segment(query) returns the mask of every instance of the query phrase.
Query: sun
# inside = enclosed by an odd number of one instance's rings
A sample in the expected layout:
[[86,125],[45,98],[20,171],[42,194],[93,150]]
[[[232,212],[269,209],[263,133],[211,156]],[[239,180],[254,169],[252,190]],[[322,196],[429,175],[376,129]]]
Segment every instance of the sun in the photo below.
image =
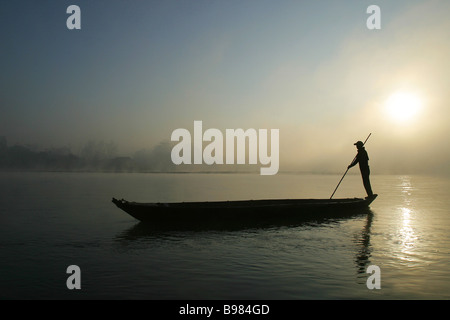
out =
[[390,96],[387,100],[385,104],[385,110],[391,119],[399,123],[405,123],[413,119],[419,113],[422,108],[422,101],[418,95],[410,92],[396,92]]

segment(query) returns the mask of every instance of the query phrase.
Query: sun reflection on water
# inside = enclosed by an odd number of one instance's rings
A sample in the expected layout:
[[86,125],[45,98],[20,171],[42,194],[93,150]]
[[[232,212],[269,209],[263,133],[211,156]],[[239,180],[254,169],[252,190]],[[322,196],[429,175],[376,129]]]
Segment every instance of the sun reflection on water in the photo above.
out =
[[377,265],[381,268],[383,294],[389,293],[392,297],[409,298],[434,298],[449,297],[450,282],[448,277],[450,248],[450,239],[448,231],[450,223],[448,188],[450,188],[450,179],[424,176],[405,176],[384,177],[376,188],[380,196],[373,205],[374,219],[367,237],[370,236],[370,246],[366,250],[363,245],[359,251],[366,254],[356,256],[368,259],[364,267],[372,264]]
[[412,220],[411,216],[412,214],[412,210],[408,208],[403,207],[401,210],[401,216],[402,220],[401,223],[401,227],[399,231],[400,242],[402,243],[402,252],[407,254],[411,252],[408,250],[415,248],[415,243],[417,239],[417,236],[412,225]]
[[415,219],[416,213],[413,208],[412,197],[414,190],[414,188],[409,177],[403,177],[400,184],[401,192],[403,199],[403,203],[397,212],[399,219],[399,223],[396,235],[396,239],[395,243],[396,245],[397,258],[401,261],[408,264],[410,267],[416,263],[418,263],[415,253],[418,245],[417,223],[417,219]]

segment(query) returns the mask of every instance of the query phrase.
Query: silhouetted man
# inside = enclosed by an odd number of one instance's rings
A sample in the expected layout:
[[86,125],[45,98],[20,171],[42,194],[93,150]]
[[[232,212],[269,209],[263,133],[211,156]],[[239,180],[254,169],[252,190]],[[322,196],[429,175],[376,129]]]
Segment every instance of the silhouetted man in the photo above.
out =
[[368,163],[369,158],[367,152],[364,147],[363,141],[359,141],[354,144],[355,145],[356,145],[358,151],[357,155],[353,161],[348,167],[348,169],[349,169],[359,163],[359,165],[363,182],[364,187],[367,193],[368,197],[373,197],[373,193],[372,191],[369,177],[370,173],[370,169]]

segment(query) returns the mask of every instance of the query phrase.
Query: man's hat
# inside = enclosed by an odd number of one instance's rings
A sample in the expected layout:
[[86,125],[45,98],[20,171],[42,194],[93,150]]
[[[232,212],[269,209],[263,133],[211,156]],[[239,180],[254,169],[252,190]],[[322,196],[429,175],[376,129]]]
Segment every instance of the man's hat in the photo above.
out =
[[361,141],[357,141],[357,142],[353,144],[357,146],[357,147],[361,147],[365,144]]

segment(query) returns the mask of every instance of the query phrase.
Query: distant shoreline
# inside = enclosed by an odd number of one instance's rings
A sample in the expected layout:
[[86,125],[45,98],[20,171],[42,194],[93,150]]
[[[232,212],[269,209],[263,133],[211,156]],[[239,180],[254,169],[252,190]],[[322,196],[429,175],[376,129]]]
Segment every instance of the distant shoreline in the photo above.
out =
[[[189,174],[224,174],[222,175],[230,174],[228,175],[238,174],[259,175],[259,172],[255,170],[256,171],[118,171],[96,170],[6,170],[0,169],[0,173],[93,173],[116,174],[178,174],[182,175]],[[336,175],[342,175],[342,172],[322,172],[324,173],[317,172],[295,171],[279,171],[276,175],[315,175],[319,176]],[[424,173],[375,173],[374,176],[391,175],[428,175],[432,176],[434,174]],[[358,170],[354,170],[356,171],[347,173],[347,175],[352,176],[359,176],[360,172]]]

